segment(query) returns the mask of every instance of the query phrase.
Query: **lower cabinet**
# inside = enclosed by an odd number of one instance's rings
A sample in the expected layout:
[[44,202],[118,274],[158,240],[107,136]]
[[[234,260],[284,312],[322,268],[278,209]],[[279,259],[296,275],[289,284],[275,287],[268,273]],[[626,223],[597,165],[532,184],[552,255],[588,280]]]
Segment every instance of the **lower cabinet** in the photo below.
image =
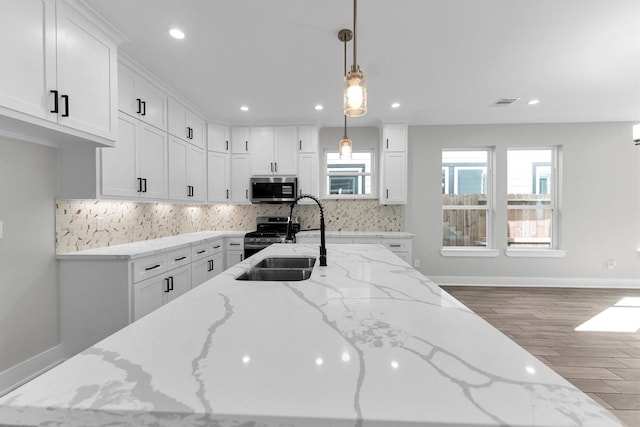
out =
[[192,257],[193,261],[191,265],[191,287],[194,288],[224,271],[224,251],[222,238],[216,240],[193,246],[192,249]]
[[[411,265],[412,263],[412,239],[409,237],[401,237],[383,238],[372,236],[363,236],[357,237],[351,236],[347,237],[331,235],[329,232],[326,236],[326,243],[337,244],[381,244],[386,247],[404,261]],[[305,235],[304,233],[296,235],[296,243],[308,243],[319,244],[320,239],[318,234],[313,234]]]
[[225,250],[226,254],[226,261],[225,268],[227,269],[244,260],[244,237],[234,237],[232,238],[226,238]]
[[191,289],[191,270],[190,266],[185,266],[169,271],[162,275],[145,280],[134,285],[134,298],[133,321],[137,320],[188,291]]

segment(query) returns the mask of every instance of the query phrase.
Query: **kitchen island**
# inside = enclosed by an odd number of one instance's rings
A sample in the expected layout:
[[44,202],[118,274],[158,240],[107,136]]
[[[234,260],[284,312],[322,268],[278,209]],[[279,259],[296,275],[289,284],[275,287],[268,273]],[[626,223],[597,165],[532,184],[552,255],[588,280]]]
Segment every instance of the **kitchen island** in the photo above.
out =
[[236,277],[266,256],[318,256],[317,245],[281,244],[271,246],[107,338],[0,399],[0,424],[85,426],[112,425],[145,426],[401,426],[620,426],[618,419],[381,245],[328,245],[328,266],[320,267],[317,262],[309,279],[295,282],[235,281]]

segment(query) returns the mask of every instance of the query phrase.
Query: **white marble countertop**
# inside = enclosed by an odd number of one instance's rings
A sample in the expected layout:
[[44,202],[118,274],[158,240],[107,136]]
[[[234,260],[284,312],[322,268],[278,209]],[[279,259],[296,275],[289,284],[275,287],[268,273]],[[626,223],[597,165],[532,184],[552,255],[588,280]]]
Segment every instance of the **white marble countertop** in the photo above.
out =
[[[414,234],[406,232],[396,232],[374,231],[325,231],[325,237],[338,237],[351,238],[364,237],[385,239],[402,238],[415,238]],[[302,230],[295,234],[301,237],[317,236],[321,235],[319,230]]]
[[56,255],[57,259],[111,259],[115,258],[120,259],[124,258],[129,259],[133,259],[152,255],[170,249],[175,249],[195,243],[215,238],[234,237],[243,237],[248,231],[201,231],[154,239],[129,243],[84,250],[76,252],[62,253]]
[[281,244],[271,246],[70,359],[0,399],[0,423],[20,425],[109,426],[209,426],[228,427],[246,425],[269,427],[374,426],[621,426],[614,416],[381,245],[328,245],[328,267],[315,266],[310,280],[295,282],[252,282],[233,279],[264,256],[317,256],[317,245]]

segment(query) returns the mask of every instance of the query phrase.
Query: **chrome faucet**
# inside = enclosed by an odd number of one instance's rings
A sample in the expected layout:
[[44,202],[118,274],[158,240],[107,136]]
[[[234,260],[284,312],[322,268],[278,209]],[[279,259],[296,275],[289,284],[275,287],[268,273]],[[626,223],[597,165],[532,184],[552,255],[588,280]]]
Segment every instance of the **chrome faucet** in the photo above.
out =
[[323,207],[320,202],[317,198],[308,194],[304,194],[299,196],[291,203],[290,208],[290,215],[289,213],[287,232],[286,241],[293,241],[292,228],[293,209],[297,203],[300,199],[307,198],[311,199],[316,202],[320,209],[320,266],[327,266],[326,257],[325,232],[324,212]]

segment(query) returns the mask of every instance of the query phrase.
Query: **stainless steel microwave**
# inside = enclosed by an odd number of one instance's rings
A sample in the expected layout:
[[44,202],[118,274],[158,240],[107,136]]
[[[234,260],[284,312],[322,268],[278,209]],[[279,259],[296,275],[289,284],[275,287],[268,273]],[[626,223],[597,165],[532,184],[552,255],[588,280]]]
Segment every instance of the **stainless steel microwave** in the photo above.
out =
[[251,186],[251,195],[250,199],[252,203],[289,203],[295,201],[297,194],[297,177],[291,176],[272,176],[268,177],[252,177],[250,182]]

